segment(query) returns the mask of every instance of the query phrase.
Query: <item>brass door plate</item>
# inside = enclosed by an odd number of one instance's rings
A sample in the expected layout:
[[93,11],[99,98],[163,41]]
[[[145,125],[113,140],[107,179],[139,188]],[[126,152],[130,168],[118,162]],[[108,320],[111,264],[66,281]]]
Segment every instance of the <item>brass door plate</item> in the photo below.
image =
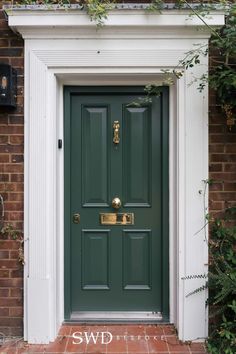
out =
[[133,225],[134,223],[134,213],[100,213],[100,223],[103,225]]

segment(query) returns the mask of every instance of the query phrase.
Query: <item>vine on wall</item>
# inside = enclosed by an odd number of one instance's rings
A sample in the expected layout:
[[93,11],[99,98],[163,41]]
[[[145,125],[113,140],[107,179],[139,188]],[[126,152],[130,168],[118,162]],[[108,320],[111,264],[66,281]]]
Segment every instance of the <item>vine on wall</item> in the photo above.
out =
[[[201,274],[189,275],[183,278],[184,281],[190,281],[193,279],[202,279],[203,283],[197,288],[186,295],[188,297],[199,293],[207,289],[209,290],[209,296],[206,305],[210,307],[209,315],[210,331],[209,337],[206,341],[208,352],[214,354],[236,354],[236,251],[236,226],[232,226],[232,221],[236,220],[236,206],[226,209],[214,215],[208,214],[205,215],[206,223],[203,228],[204,230],[209,252],[209,270],[207,274]],[[211,180],[204,180],[204,192],[198,191],[203,195],[204,207],[204,211],[207,212],[206,194],[207,186],[218,182],[210,179]],[[206,233],[206,226],[209,225],[210,236],[209,241]]]
[[23,236],[15,229],[14,225],[10,223],[5,221],[4,200],[1,194],[0,195],[0,239],[7,239],[16,241],[19,243],[18,254],[18,260],[21,265],[25,264],[23,247],[24,241]]
[[15,228],[11,223],[7,223],[2,227],[0,229],[0,238],[13,240],[18,242],[19,243],[18,252],[18,260],[21,265],[24,265],[25,263],[24,254],[24,250],[23,246],[24,242],[23,237]]
[[233,207],[226,210],[224,218],[214,218],[210,224],[211,237],[209,241],[209,246],[210,262],[208,278],[208,287],[210,292],[209,305],[212,306],[212,311],[210,311],[210,327],[211,331],[208,341],[208,349],[210,353],[219,354],[232,354],[236,353],[236,254],[235,250],[236,242],[236,227],[232,227],[227,226],[227,219],[236,214],[236,207]]

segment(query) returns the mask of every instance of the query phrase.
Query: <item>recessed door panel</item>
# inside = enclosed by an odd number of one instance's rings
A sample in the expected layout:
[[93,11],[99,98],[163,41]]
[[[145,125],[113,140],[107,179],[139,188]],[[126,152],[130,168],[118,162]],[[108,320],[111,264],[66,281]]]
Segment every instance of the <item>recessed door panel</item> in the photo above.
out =
[[151,290],[151,230],[125,230],[123,233],[123,285],[125,290]]
[[77,313],[96,311],[106,312],[110,311],[129,312],[149,311],[162,314],[166,320],[168,316],[168,164],[168,88],[161,88],[160,96],[154,97],[149,104],[136,106],[132,103],[145,95],[142,87],[66,87],[65,92],[65,261],[65,320],[74,319]]
[[124,190],[124,202],[126,207],[132,206],[149,207],[151,203],[150,201],[151,193],[151,186],[152,182],[151,177],[151,126],[152,122],[151,115],[151,107],[124,107],[124,119],[123,132],[124,140],[123,149],[124,147],[123,156],[123,174],[124,182],[123,186]]
[[[83,177],[82,182],[83,207],[100,206],[108,206],[109,175],[109,150],[107,130],[108,124],[108,113],[109,111],[107,106],[104,107],[82,106],[82,147],[83,145],[82,154],[82,173]],[[94,183],[95,179],[94,178],[96,174],[96,183]]]
[[82,230],[82,278],[82,289],[98,290],[99,289],[109,289],[109,259],[110,255],[109,248],[109,230]]

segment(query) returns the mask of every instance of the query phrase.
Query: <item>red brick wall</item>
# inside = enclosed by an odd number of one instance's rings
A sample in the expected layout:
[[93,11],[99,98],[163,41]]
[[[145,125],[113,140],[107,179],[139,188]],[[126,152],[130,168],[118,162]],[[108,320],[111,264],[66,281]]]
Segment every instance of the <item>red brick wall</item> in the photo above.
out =
[[[210,91],[209,110],[209,178],[213,179],[213,183],[210,187],[209,201],[210,211],[217,216],[220,216],[220,212],[232,206],[236,206],[236,124],[230,131],[226,124],[226,119],[217,101],[215,93]],[[219,59],[217,51],[212,50],[210,54],[210,65],[214,66],[214,59]]]
[[[8,28],[6,18],[0,10],[0,63],[8,63],[17,69],[17,85],[18,89],[17,106],[17,110],[12,110],[0,108],[0,194],[4,197],[5,205],[5,220],[13,225],[17,230],[22,231],[23,227],[23,111],[23,41]],[[211,211],[218,212],[223,209],[236,203],[236,128],[229,132],[224,118],[220,108],[216,103],[215,96],[211,92],[210,107],[210,144],[209,148],[210,152],[210,177],[218,182],[210,186],[210,205]],[[22,335],[22,267],[18,261],[18,254],[19,242],[13,240],[6,236],[0,235],[0,331],[8,335]]]
[[[17,71],[17,109],[14,110],[0,107],[0,194],[4,197],[5,211],[5,221],[11,223],[15,229],[22,232],[23,226],[23,147],[24,142],[23,129],[23,74],[23,41],[9,29],[4,13],[0,10],[0,63],[7,63],[12,65]],[[19,242],[12,240],[9,236],[0,234],[0,331],[6,335],[22,335],[23,292],[22,291],[22,266],[18,261],[18,254]]]

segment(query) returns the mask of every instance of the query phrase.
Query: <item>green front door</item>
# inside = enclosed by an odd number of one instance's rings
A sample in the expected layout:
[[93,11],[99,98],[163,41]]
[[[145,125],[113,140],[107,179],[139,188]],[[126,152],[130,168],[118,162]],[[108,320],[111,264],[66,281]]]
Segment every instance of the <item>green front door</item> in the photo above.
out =
[[[77,313],[98,311],[105,312],[109,311],[156,312],[161,313],[164,319],[168,319],[168,145],[168,88],[162,88],[159,97],[153,97],[152,102],[138,106],[134,104],[143,94],[143,87],[65,87],[65,319],[71,319]],[[113,198],[120,198],[121,206],[117,205],[112,206]]]

